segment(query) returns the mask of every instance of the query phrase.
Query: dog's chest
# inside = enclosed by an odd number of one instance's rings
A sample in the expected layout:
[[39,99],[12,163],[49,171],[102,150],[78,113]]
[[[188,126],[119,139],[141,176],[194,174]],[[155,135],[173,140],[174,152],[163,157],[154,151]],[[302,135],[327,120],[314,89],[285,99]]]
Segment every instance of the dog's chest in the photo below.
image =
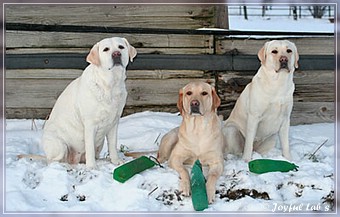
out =
[[186,133],[181,133],[180,137],[182,141],[181,142],[187,149],[192,151],[195,156],[200,156],[205,154],[208,152],[216,152],[222,145],[222,140],[221,142],[222,136],[221,125],[217,124],[214,124],[210,121],[187,121],[186,125],[181,125],[182,131]]
[[106,117],[107,120],[108,118],[108,121],[112,121],[111,119],[117,117],[115,116],[120,116],[125,105],[127,96],[127,92],[124,85],[124,89],[123,87],[117,88],[112,89],[112,90],[110,94],[110,98],[99,103],[98,110],[100,118],[101,117]]
[[277,101],[271,102],[268,105],[265,111],[262,116],[262,119],[260,120],[257,132],[257,137],[265,137],[274,133],[278,132],[281,126],[283,121],[290,118],[290,115],[292,107],[292,97],[288,97],[286,98],[278,99]]

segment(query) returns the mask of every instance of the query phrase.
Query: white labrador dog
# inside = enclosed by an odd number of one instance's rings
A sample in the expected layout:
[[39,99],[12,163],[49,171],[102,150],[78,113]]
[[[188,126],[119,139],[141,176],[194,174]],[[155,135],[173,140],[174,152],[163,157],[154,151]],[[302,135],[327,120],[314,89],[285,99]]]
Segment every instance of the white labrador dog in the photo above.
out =
[[298,61],[299,57],[296,46],[291,42],[287,40],[274,40],[266,43],[258,53],[258,56],[261,62],[261,66],[256,74],[253,78],[251,83],[248,84],[238,99],[229,117],[225,122],[223,132],[225,136],[227,153],[243,153],[243,158],[246,162],[251,160],[253,150],[263,153],[269,150],[275,145],[278,137],[281,144],[283,156],[290,160],[289,141],[288,137],[290,122],[290,116],[293,105],[293,94],[294,90],[293,75],[294,70],[298,67]]
[[86,168],[96,168],[95,158],[98,158],[103,146],[105,137],[107,138],[108,146],[111,162],[116,164],[121,162],[117,153],[116,147],[117,143],[117,132],[118,122],[126,102],[127,94],[125,85],[126,73],[126,67],[129,61],[133,60],[137,53],[134,47],[131,46],[125,38],[114,37],[104,39],[94,45],[86,59],[90,64],[84,71],[81,76],[70,83],[59,97],[55,104],[43,132],[42,143],[48,162],[54,161],[67,162],[71,164],[76,164],[80,162],[86,162]]

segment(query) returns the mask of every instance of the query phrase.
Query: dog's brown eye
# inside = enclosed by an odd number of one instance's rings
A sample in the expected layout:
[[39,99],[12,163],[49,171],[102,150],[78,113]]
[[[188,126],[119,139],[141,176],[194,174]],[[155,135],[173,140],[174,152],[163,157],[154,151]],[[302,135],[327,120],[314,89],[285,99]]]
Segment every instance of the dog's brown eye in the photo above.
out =
[[277,50],[273,50],[272,52],[273,54],[277,54],[279,52]]
[[208,95],[208,92],[204,91],[200,94],[204,96]]
[[118,48],[120,49],[124,49],[125,47],[121,45],[119,45]]
[[189,91],[185,94],[189,96],[193,94],[191,93],[193,92]]
[[107,47],[103,49],[103,52],[105,52],[109,51],[109,48]]
[[293,51],[291,49],[287,49],[287,53],[291,53]]

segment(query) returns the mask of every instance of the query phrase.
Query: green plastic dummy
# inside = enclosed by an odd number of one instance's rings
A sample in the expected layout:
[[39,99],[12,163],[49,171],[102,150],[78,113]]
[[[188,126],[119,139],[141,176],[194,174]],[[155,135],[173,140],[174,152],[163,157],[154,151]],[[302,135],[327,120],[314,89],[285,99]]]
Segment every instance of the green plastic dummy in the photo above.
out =
[[123,183],[129,179],[136,174],[141,172],[154,166],[159,164],[149,158],[145,156],[142,156],[122,165],[118,167],[114,170],[113,177],[116,180],[122,183]]
[[201,211],[207,208],[208,208],[208,199],[207,195],[206,188],[205,178],[202,171],[202,166],[199,160],[197,160],[194,164],[191,171],[191,186],[192,200],[193,206],[196,211]]
[[263,159],[259,159],[251,161],[248,163],[249,169],[250,171],[254,173],[260,174],[270,172],[287,172],[292,170],[296,170],[297,171],[298,166],[292,163],[290,163],[286,161],[279,160]]

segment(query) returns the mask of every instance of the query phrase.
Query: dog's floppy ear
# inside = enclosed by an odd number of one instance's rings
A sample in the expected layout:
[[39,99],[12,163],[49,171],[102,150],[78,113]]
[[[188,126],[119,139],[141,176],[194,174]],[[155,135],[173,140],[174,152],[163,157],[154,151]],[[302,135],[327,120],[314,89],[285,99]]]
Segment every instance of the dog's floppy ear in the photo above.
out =
[[100,65],[99,52],[99,45],[97,42],[92,48],[90,51],[90,52],[87,56],[86,60],[87,62],[98,66]]
[[298,65],[299,55],[296,47],[294,45],[295,55],[295,63],[294,64],[295,68],[298,68],[300,66]]
[[125,42],[128,48],[128,52],[129,56],[131,62],[133,62],[134,57],[138,54],[137,53],[136,49],[132,46],[130,44],[127,40],[128,39],[123,38],[123,39]]
[[266,49],[267,43],[265,43],[265,45],[260,49],[258,53],[258,57],[261,62],[262,65],[265,64],[266,54]]
[[219,97],[216,92],[215,88],[213,86],[212,88],[212,110],[214,111],[220,106],[221,102],[220,98]]
[[179,97],[177,102],[177,106],[179,110],[181,115],[182,115],[183,111],[183,89],[180,89],[179,92]]

